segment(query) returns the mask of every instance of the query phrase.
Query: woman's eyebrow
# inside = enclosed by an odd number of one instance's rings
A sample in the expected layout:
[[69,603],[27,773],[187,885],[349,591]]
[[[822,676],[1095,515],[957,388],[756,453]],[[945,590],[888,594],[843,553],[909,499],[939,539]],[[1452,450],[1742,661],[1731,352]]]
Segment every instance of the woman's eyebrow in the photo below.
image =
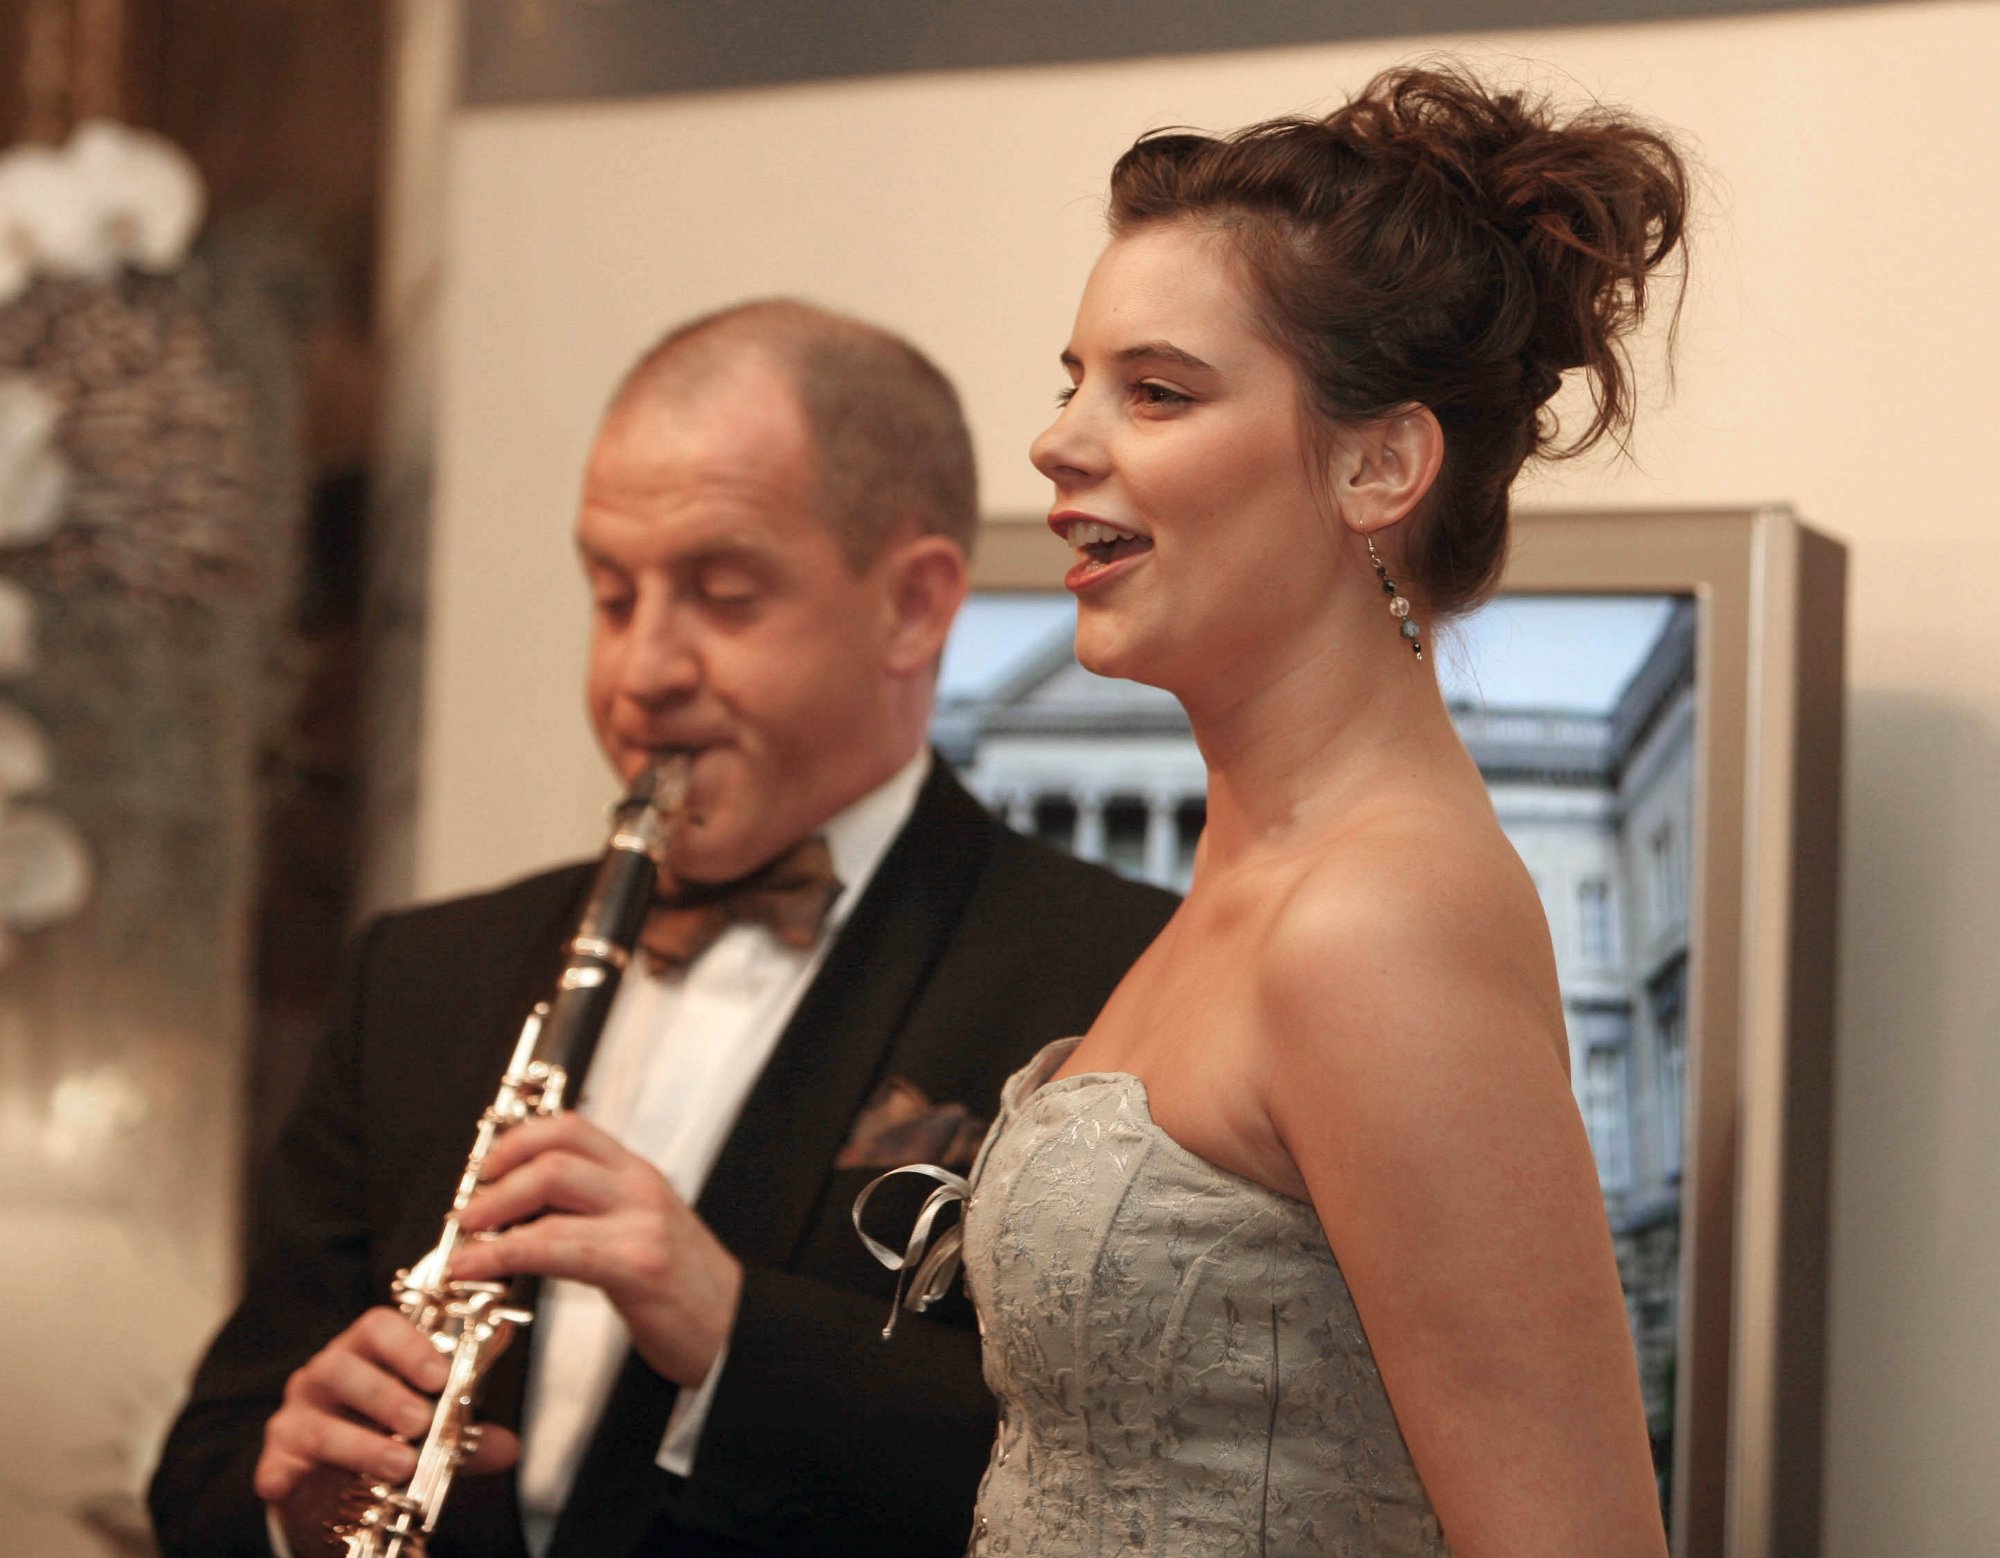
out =
[[[1118,362],[1125,363],[1141,360],[1163,360],[1189,369],[1201,371],[1215,371],[1213,365],[1193,354],[1166,341],[1160,340],[1139,343],[1122,349],[1115,354]],[[1074,371],[1082,369],[1081,359],[1073,352],[1066,350],[1060,354],[1059,361],[1064,368]]]

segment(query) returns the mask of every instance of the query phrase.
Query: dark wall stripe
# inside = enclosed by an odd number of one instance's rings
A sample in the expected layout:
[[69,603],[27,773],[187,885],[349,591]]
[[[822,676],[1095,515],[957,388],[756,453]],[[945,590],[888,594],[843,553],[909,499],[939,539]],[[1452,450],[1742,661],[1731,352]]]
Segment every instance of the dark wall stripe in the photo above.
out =
[[1080,0],[460,0],[465,9],[464,102],[498,104],[628,97],[854,76],[1178,55],[1438,33],[1473,33],[1828,7],[1829,0],[1149,0],[1144,5]]

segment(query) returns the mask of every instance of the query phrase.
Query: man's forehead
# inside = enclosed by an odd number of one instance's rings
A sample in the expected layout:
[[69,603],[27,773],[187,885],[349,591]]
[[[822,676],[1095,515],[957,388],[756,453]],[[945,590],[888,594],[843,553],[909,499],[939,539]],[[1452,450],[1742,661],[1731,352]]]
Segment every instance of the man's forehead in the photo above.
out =
[[785,460],[744,458],[727,452],[682,456],[662,448],[642,457],[626,458],[613,454],[594,460],[583,484],[578,524],[579,535],[585,538],[641,529],[659,531],[666,527],[685,538],[725,534],[793,536],[808,526],[820,528],[815,488],[804,472]]
[[810,439],[808,422],[794,376],[771,355],[747,345],[725,355],[705,352],[686,364],[668,363],[626,386],[606,414],[602,432],[637,438],[657,437],[674,428],[738,422],[761,427],[765,432]]
[[781,378],[733,377],[664,394],[641,392],[625,398],[609,412],[590,453],[590,478],[643,478],[645,473],[747,467],[783,474],[801,482],[811,480],[816,455],[810,428],[795,395]]
[[673,555],[797,546],[808,530],[823,530],[811,445],[800,416],[782,398],[753,395],[734,398],[659,400],[620,408],[608,421],[593,449],[582,486],[577,538],[585,556]]

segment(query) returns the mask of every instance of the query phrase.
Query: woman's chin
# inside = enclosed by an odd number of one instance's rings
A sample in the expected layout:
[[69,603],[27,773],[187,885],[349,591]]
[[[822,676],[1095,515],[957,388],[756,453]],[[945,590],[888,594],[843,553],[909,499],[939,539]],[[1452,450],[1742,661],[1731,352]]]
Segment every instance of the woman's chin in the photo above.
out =
[[1115,644],[1109,635],[1091,631],[1087,625],[1079,623],[1074,646],[1075,658],[1084,669],[1096,675],[1108,677],[1123,677],[1126,673],[1118,668],[1120,658]]
[[1126,636],[1092,630],[1089,624],[1080,623],[1075,644],[1075,658],[1083,668],[1101,677],[1158,685],[1157,674],[1160,657]]

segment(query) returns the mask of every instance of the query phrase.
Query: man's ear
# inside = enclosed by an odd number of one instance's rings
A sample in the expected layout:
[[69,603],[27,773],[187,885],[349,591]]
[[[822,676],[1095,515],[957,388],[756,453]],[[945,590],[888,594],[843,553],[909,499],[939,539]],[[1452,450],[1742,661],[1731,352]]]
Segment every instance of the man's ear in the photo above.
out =
[[931,667],[939,658],[954,618],[969,592],[969,570],[965,552],[953,541],[941,535],[921,535],[893,547],[883,563],[887,570],[887,600],[890,616],[886,665],[893,671],[907,673]]
[[1367,534],[1395,524],[1407,517],[1430,491],[1440,471],[1444,455],[1444,436],[1434,413],[1423,405],[1413,405],[1386,417],[1342,428],[1336,440],[1331,471],[1333,499],[1342,522],[1358,534]]

